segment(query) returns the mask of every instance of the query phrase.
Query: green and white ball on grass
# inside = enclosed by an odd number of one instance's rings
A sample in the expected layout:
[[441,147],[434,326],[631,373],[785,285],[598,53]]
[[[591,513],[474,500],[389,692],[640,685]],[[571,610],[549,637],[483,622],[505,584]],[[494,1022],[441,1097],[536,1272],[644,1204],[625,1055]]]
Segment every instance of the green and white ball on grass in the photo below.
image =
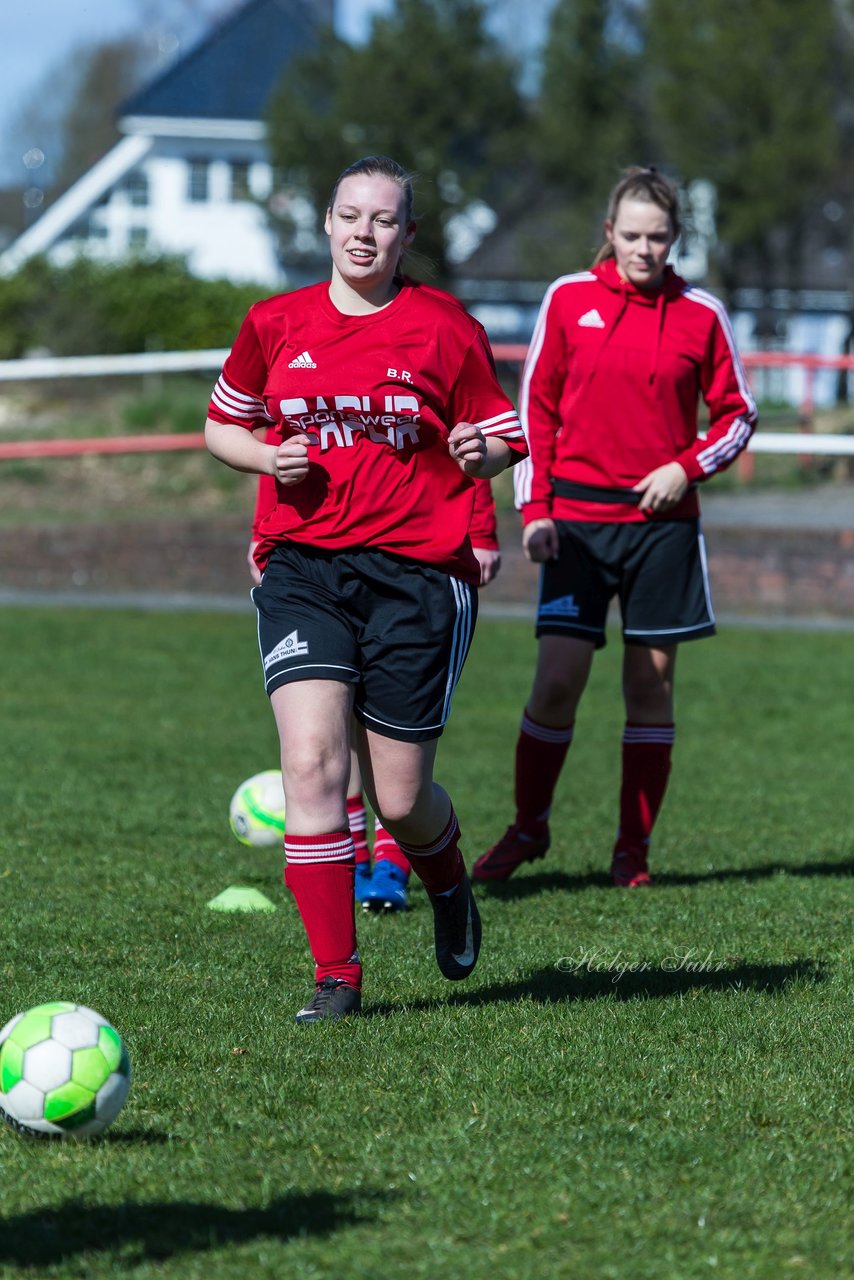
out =
[[38,1005],[14,1017],[0,1031],[0,1116],[19,1132],[80,1139],[97,1135],[115,1120],[126,1100],[130,1082],[130,1061],[121,1037],[107,1019],[90,1008],[70,1002],[56,1001]]
[[237,788],[230,802],[229,815],[231,829],[239,841],[245,845],[261,847],[281,844],[284,836],[285,820],[285,802],[281,770],[268,770],[256,774],[246,780]]

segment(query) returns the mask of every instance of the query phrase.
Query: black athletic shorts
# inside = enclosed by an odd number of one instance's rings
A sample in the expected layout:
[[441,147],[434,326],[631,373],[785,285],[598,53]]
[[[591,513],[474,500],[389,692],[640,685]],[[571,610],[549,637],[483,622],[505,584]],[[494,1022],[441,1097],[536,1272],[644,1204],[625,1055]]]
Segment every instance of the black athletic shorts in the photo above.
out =
[[592,641],[598,649],[605,645],[606,620],[610,601],[616,596],[620,603],[624,642],[660,647],[715,634],[715,623],[710,594],[704,541],[698,518],[631,523],[556,521],[559,538],[559,556],[542,567],[536,625],[536,636],[551,634],[574,636]]
[[260,583],[251,593],[258,612],[258,636],[267,693],[289,682],[313,679],[332,680],[355,685],[354,714],[367,728],[389,738],[405,741],[424,741],[439,737],[447,720],[453,694],[471,643],[477,612],[477,592],[467,584],[438,569],[373,550],[335,553],[289,542],[273,550]]

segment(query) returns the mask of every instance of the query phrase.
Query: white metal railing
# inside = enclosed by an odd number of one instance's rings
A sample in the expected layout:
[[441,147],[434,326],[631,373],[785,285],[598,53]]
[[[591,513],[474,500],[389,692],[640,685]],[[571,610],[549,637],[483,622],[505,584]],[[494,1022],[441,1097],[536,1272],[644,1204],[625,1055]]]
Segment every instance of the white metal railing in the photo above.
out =
[[11,382],[50,379],[216,370],[220,369],[229,353],[228,348],[180,352],[154,352],[100,356],[38,357],[0,361],[0,382]]
[[[226,348],[179,352],[152,352],[116,355],[59,357],[50,356],[0,361],[0,383],[84,377],[99,377],[220,370],[228,354]],[[198,433],[111,437],[72,441],[24,441],[0,443],[0,458],[71,455],[75,453],[177,450],[201,447],[203,437]],[[778,432],[759,430],[751,439],[747,449],[753,453],[844,456],[854,456],[854,433]],[[820,368],[854,370],[854,357],[825,357],[774,352],[747,352],[742,358],[749,369],[801,365],[811,376]],[[519,363],[524,360],[527,348],[524,344],[496,344],[492,348],[497,361]],[[800,418],[807,423],[812,416],[811,399],[801,407]]]

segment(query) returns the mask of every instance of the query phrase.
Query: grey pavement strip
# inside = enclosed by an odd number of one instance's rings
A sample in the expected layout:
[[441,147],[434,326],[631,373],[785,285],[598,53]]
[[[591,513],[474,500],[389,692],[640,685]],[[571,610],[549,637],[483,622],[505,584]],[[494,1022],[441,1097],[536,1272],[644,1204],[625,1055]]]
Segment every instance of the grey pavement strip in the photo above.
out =
[[[254,610],[248,592],[245,598],[235,595],[209,595],[186,593],[106,593],[0,589],[0,606],[76,607],[113,610],[127,609],[144,611],[185,612],[250,613]],[[799,630],[813,632],[854,632],[854,617],[773,615],[745,615],[718,613],[715,618],[722,628],[748,628],[775,630]],[[479,617],[503,621],[520,620],[534,622],[534,604],[526,604],[485,602],[479,605]]]
[[854,530],[854,486],[849,484],[812,489],[773,490],[747,493],[716,493],[712,490],[701,493],[702,522],[706,528],[723,527],[759,528],[791,530]]

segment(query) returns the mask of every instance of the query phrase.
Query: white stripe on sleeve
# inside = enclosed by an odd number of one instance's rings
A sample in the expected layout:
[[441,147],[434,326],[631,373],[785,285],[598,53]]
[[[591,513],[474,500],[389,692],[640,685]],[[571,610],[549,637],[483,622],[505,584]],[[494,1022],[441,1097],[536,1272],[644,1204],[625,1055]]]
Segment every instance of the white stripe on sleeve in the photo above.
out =
[[714,312],[719,322],[729,348],[740,393],[744,400],[747,412],[747,421],[751,423],[757,418],[757,409],[735,341],[728,315],[724,306],[715,296],[704,290],[689,286],[681,295],[687,300],[705,306]]
[[224,414],[237,419],[252,420],[262,418],[267,421],[273,421],[267,413],[263,400],[259,397],[251,396],[241,392],[231,386],[221,374],[215,386],[211,397],[212,401]]

